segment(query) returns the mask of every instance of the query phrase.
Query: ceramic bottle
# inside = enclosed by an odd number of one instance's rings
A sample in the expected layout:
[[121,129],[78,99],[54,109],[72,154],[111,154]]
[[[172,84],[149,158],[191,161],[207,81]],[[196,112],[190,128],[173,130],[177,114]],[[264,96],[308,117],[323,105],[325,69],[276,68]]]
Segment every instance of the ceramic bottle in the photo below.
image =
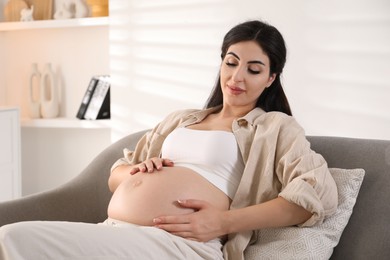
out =
[[39,118],[40,116],[40,91],[41,75],[38,69],[37,63],[33,63],[31,67],[31,72],[29,80],[28,93],[28,108],[29,116],[32,118]]
[[50,63],[46,63],[45,67],[41,77],[40,88],[41,114],[43,118],[53,118],[59,116],[59,94],[58,87],[56,84],[55,76]]

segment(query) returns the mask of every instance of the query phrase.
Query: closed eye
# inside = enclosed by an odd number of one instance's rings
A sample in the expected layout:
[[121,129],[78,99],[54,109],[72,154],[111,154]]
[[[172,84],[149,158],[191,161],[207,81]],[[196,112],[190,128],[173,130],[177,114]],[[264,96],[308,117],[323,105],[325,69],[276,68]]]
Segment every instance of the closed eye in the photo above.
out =
[[228,66],[233,66],[231,67],[237,66],[237,64],[229,62],[224,63]]
[[[248,67],[248,71],[250,74],[257,75],[255,74],[260,74],[260,71],[249,68]],[[237,65],[236,63],[228,62],[228,60],[225,64],[230,67],[236,67]]]
[[254,74],[260,74],[260,71],[249,69],[248,68],[249,73]]

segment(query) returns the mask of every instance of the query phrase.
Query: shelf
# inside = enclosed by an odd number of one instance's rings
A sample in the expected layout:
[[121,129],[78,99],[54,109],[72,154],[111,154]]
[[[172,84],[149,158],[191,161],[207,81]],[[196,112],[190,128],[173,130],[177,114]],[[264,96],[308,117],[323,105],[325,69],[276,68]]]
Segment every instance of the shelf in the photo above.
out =
[[37,29],[64,28],[77,27],[100,26],[105,26],[109,25],[109,17],[90,17],[88,18],[67,19],[59,20],[40,20],[28,22],[4,22],[0,23],[0,32],[11,31],[24,30]]
[[110,119],[98,120],[80,120],[76,118],[59,118],[45,119],[41,119],[21,118],[21,127],[42,128],[60,128],[67,129],[65,128],[82,129],[110,129]]
[[15,106],[0,106],[0,111],[5,111],[14,110],[18,110],[18,114],[19,112],[19,108]]

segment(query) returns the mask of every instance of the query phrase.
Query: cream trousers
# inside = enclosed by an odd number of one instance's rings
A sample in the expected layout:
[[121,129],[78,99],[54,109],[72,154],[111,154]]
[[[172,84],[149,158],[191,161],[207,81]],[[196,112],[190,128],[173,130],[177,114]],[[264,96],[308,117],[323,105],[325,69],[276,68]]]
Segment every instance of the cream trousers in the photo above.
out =
[[141,260],[152,259],[166,260],[181,259],[223,259],[221,242],[217,239],[204,243],[184,239],[154,227],[139,226],[132,224],[108,218],[105,222],[97,224],[53,221],[36,221],[22,222],[6,225],[0,228],[0,260],[27,260],[61,259],[76,260],[131,259]]

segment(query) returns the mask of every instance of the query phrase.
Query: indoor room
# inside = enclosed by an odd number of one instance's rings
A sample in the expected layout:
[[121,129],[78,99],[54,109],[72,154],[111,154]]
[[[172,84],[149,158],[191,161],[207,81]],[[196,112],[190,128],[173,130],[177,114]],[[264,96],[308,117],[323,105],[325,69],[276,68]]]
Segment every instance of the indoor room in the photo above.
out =
[[[386,0],[272,0],[129,0],[0,0],[0,216],[2,208],[1,202],[33,198],[38,195],[69,189],[69,185],[91,177],[93,171],[104,169],[105,175],[98,178],[99,182],[77,188],[92,192],[86,197],[103,198],[103,207],[94,202],[100,213],[93,217],[81,214],[86,222],[98,222],[104,214],[110,195],[107,185],[111,167],[117,159],[133,153],[123,148],[134,150],[140,137],[174,112],[189,109],[203,110],[206,106],[211,92],[218,82],[224,63],[221,46],[227,32],[240,23],[257,20],[274,26],[283,36],[287,52],[285,65],[279,79],[289,103],[294,121],[301,127],[313,150],[324,156],[329,168],[366,170],[355,179],[354,196],[329,252],[324,259],[329,258],[334,247],[341,241],[331,259],[341,259],[347,255],[353,255],[355,259],[381,258],[390,255],[389,242],[378,242],[376,251],[360,244],[374,239],[376,232],[381,232],[382,238],[390,239],[390,231],[382,218],[368,231],[359,230],[360,221],[375,209],[382,210],[375,215],[390,216],[390,206],[382,204],[390,198],[387,188],[390,176],[390,1]],[[350,218],[356,201],[358,217],[351,219],[354,230],[348,225],[345,233],[351,238],[362,231],[363,240],[349,241],[341,235]],[[244,259],[256,259],[261,248],[249,252]],[[66,198],[58,196],[47,202],[51,205]],[[104,195],[92,193],[104,186]],[[272,146],[264,141],[262,148],[272,150]],[[71,201],[76,204],[78,199],[72,196]]]

